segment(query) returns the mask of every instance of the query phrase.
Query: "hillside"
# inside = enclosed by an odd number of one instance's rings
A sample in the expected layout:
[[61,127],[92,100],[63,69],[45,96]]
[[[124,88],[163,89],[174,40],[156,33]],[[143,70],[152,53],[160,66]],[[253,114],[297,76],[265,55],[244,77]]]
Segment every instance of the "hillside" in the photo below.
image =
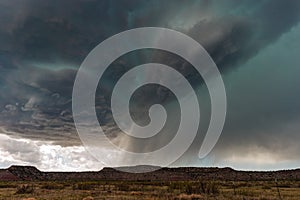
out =
[[[271,180],[300,180],[300,169],[264,172],[252,171],[239,171],[228,168],[203,168],[191,167],[169,168],[161,168],[156,171],[147,173],[130,173],[122,172],[112,168],[104,168],[100,171],[90,172],[43,172],[34,167],[28,166],[12,166],[6,169],[0,170],[0,181],[19,180],[37,180],[41,181],[60,180],[116,180],[151,181],[175,181],[179,180],[182,181],[205,180],[221,180],[228,181],[232,180],[239,181],[248,181]],[[141,168],[141,166],[137,167],[129,167],[133,170],[136,168]]]

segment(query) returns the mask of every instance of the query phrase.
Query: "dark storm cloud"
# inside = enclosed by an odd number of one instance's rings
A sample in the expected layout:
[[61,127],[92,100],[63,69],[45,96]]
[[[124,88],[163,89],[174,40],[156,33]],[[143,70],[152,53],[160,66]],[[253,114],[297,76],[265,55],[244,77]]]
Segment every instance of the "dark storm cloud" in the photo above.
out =
[[32,138],[40,138],[54,140],[58,140],[64,143],[69,141],[65,141],[66,137],[74,140],[74,128],[71,113],[71,95],[72,87],[76,71],[74,70],[65,70],[55,71],[31,67],[23,68],[25,67],[9,71],[2,80],[3,85],[0,90],[1,91],[0,100],[1,108],[0,122],[1,126],[15,133],[19,133]]
[[[189,34],[199,41],[205,47],[219,67],[223,70],[236,65],[241,64],[258,53],[262,48],[276,41],[283,33],[287,32],[299,22],[300,15],[299,11],[300,7],[300,2],[291,0],[287,1],[265,1],[265,3],[256,5],[257,4],[249,5],[247,6],[248,12],[238,2],[232,1],[238,4],[232,6],[233,13],[228,15],[224,14],[219,18],[205,19],[197,23],[194,27],[189,30]],[[251,7],[254,9],[251,11]]]
[[131,28],[143,26],[160,26],[174,28],[186,32],[203,44],[217,63],[220,68],[234,65],[238,61],[248,59],[266,45],[275,40],[282,34],[287,31],[297,23],[300,15],[298,11],[300,7],[299,2],[290,0],[284,1],[266,1],[262,3],[227,1],[225,5],[218,6],[218,2],[210,1],[162,1],[107,1],[85,0],[45,1],[29,0],[25,2],[13,3],[4,0],[0,9],[7,11],[1,13],[2,24],[0,24],[3,43],[0,50],[7,50],[25,59],[30,60],[34,59],[46,61],[63,60],[80,63],[91,49],[106,38],[121,31]]
[[[266,47],[288,32],[298,23],[300,14],[300,1],[287,0],[245,1],[230,0],[225,2],[215,1],[183,1],[179,0],[164,1],[128,0],[123,1],[95,0],[32,0],[22,1],[0,0],[0,111],[0,125],[14,134],[19,134],[26,137],[53,140],[65,145],[78,142],[71,116],[71,95],[76,69],[54,69],[45,66],[49,64],[56,65],[67,63],[77,68],[86,55],[100,42],[112,35],[130,28],[145,26],[161,26],[175,29],[186,33],[201,43],[207,50],[222,71],[243,65],[247,61],[257,55]],[[237,136],[239,131],[249,133],[243,129],[254,130],[250,134],[259,133],[266,127],[273,127],[272,123],[289,120],[289,115],[284,115],[286,107],[280,107],[286,102],[277,102],[278,110],[272,111],[272,116],[276,113],[283,117],[267,123],[259,123],[255,120],[256,116],[256,110],[261,110],[258,106],[241,111],[233,106],[229,112],[233,112],[229,128],[227,129],[228,139],[224,144],[234,138],[238,141],[244,136]],[[152,58],[159,61],[166,60],[176,63],[175,57],[156,54]],[[183,69],[185,74],[193,76],[192,71],[185,69],[186,65],[179,62]],[[232,101],[237,102],[238,94],[233,92]],[[262,101],[270,107],[266,112],[270,112],[274,107],[266,101]],[[247,117],[251,111],[251,120],[240,120]],[[123,66],[121,62],[116,65],[120,70]],[[107,101],[99,108],[107,108]],[[271,144],[266,142],[265,146]],[[256,88],[254,79],[253,84]]]
[[[250,168],[257,164],[254,159],[260,159],[261,166],[266,162],[270,162],[276,169],[278,163],[283,162],[299,161],[299,153],[300,149],[299,142],[300,137],[299,133],[300,107],[299,54],[299,43],[296,42],[300,31],[300,25],[298,25],[288,33],[282,36],[278,41],[267,48],[255,57],[234,72],[224,75],[224,79],[227,91],[228,103],[228,110],[226,122],[222,135],[215,150],[212,154],[217,161],[228,161],[226,165],[238,166],[231,163],[232,159],[241,160]],[[299,167],[299,162],[285,167]],[[196,144],[195,148],[200,148]]]

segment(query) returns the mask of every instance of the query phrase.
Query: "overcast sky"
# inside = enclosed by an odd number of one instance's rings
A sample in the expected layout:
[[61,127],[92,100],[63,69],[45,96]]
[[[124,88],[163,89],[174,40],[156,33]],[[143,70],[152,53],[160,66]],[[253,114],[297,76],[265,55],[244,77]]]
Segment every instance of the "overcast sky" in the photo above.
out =
[[[105,165],[87,153],[80,141],[73,123],[72,112],[72,89],[77,70],[83,60],[93,48],[108,37],[131,28],[150,26],[166,27],[185,33],[202,44],[214,60],[222,74],[227,94],[228,106],[226,122],[220,139],[212,152],[202,161],[197,156],[202,140],[201,131],[191,147],[174,165],[179,166],[229,166],[237,169],[268,170],[300,167],[300,78],[299,38],[300,32],[300,1],[292,0],[262,0],[258,1],[244,0],[213,1],[207,0],[191,1],[172,0],[168,1],[142,0],[24,0],[0,0],[0,169],[14,164],[33,165],[43,170],[99,170]],[[99,89],[97,98],[101,100],[98,106],[98,118],[106,129],[109,137],[116,138],[119,131],[112,122],[108,97],[113,85],[123,71],[145,59],[149,62],[155,60],[180,68],[198,90],[198,96],[203,98],[204,119],[209,112],[209,105],[203,83],[199,81],[192,82],[197,77],[182,59],[169,55],[165,52],[149,52],[145,51],[122,57],[112,65],[112,69],[106,73],[103,84]],[[114,152],[103,147],[103,157],[119,156]],[[144,113],[143,109],[137,106],[136,115],[142,118],[140,113]],[[151,98],[145,98],[141,105],[151,102]],[[129,148],[142,148],[133,144]],[[205,120],[201,129],[205,128]]]

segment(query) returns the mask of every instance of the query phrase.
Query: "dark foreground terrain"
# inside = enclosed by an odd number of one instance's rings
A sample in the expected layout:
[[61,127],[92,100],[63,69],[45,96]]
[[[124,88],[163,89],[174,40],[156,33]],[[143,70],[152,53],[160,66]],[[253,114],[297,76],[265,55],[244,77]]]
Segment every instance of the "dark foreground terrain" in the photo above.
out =
[[[98,172],[70,172],[66,173],[60,172],[42,172],[33,167],[13,166],[7,169],[0,170],[0,199],[49,199],[53,200],[58,199],[66,200],[71,199],[87,200],[98,199],[211,199],[224,200],[222,199],[261,200],[283,199],[292,200],[300,200],[300,170],[289,170],[270,172],[254,172],[236,171],[230,168],[163,168],[151,173],[143,173],[135,174],[122,172],[109,168],[105,168]],[[142,169],[150,166],[139,166],[138,169]]]

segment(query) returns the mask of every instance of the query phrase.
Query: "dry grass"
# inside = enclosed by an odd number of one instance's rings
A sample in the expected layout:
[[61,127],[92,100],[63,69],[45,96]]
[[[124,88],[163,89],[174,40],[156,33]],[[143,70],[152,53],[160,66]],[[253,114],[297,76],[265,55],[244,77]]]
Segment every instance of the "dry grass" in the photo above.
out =
[[24,184],[25,185],[21,185],[17,186],[17,189],[15,194],[33,194],[34,192],[34,185]]
[[276,200],[280,199],[279,192],[282,199],[287,200],[300,200],[300,181],[280,181],[276,183],[269,181],[237,182],[227,181],[183,181],[161,182],[144,182],[106,181],[84,182],[11,182],[0,182],[0,199],[18,200],[32,198],[39,200],[51,199],[52,200],[72,200],[93,199],[97,200],[104,199],[119,199],[123,200],[138,199],[167,199],[203,199],[207,200],[211,199],[218,200]]

